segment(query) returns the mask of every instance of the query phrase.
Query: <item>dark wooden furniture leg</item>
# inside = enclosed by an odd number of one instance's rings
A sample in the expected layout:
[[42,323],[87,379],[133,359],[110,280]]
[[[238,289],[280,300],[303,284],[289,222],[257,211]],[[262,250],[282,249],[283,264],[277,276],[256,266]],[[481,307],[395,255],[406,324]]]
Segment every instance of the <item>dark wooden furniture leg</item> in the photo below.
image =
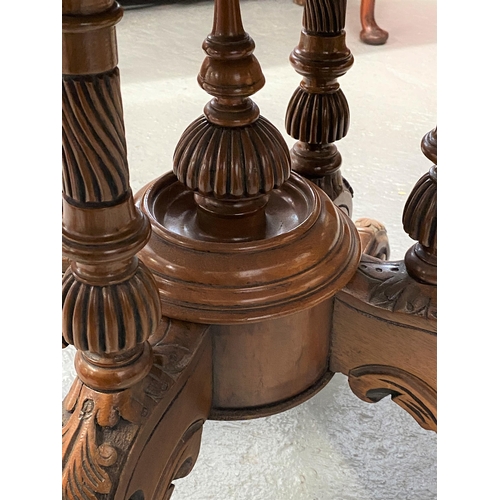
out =
[[386,43],[389,33],[378,26],[375,20],[374,9],[375,11],[375,0],[361,0],[360,17],[362,28],[360,35],[361,40],[366,44],[375,45],[382,45]]
[[354,58],[345,44],[345,30],[346,0],[334,3],[330,0],[306,0],[303,18],[303,27],[298,45],[290,55],[290,60],[294,69],[304,77],[290,100],[285,119],[287,133],[297,141],[291,151],[292,169],[321,187],[338,206],[351,216],[353,191],[348,183],[342,176],[340,170],[342,158],[334,142],[346,137],[349,127],[349,106],[337,80],[351,68]]
[[129,182],[115,34],[115,26],[123,12],[114,0],[63,0],[63,76],[62,80],[63,130],[63,251],[70,263],[63,278],[63,346],[71,344],[77,348],[75,362],[77,377],[63,404],[63,499],[96,500],[107,498],[126,500],[167,499],[172,491],[171,480],[189,473],[197,456],[202,425],[211,407],[211,346],[205,325],[195,325],[162,318],[157,288],[152,274],[135,255],[150,236],[150,222],[134,205]]

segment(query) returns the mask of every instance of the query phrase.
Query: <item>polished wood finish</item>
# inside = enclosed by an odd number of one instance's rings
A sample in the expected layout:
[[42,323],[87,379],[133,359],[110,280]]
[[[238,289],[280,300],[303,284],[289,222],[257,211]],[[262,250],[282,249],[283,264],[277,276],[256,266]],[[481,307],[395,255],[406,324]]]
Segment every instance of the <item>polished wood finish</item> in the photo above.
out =
[[[386,43],[389,33],[378,26],[375,19],[375,0],[361,0],[360,11],[360,18],[362,29],[360,32],[360,39],[365,43],[371,45],[382,45]],[[295,4],[302,6],[306,5],[307,0],[294,0]],[[330,1],[330,5],[334,5],[334,2]]]
[[349,107],[345,96],[339,86],[337,79],[348,71],[353,64],[354,58],[345,44],[345,34],[344,30],[347,0],[338,1],[334,4],[329,0],[305,0],[303,27],[298,45],[290,56],[292,67],[304,77],[292,97],[288,106],[285,121],[287,133],[297,140],[291,151],[292,169],[323,189],[335,203],[350,215],[352,211],[352,189],[340,173],[341,156],[334,142],[346,136],[349,126]]
[[63,404],[63,499],[131,498],[135,490],[141,491],[149,498],[167,498],[171,480],[187,473],[196,459],[202,422],[207,418],[211,404],[211,345],[204,326],[160,320],[160,301],[153,275],[135,255],[150,236],[150,223],[134,204],[129,182],[114,24],[121,18],[121,9],[115,2],[106,0],[82,1],[63,1],[63,252],[69,263],[63,278],[63,347],[72,344],[78,349],[75,360],[77,377]]
[[[350,219],[334,205],[322,190],[290,171],[290,156],[284,140],[277,129],[264,118],[250,96],[264,85],[264,77],[253,53],[254,43],[242,26],[239,2],[216,0],[213,29],[202,46],[207,54],[198,76],[199,86],[215,97],[205,106],[204,114],[190,125],[181,136],[174,155],[173,171],[147,185],[138,195],[138,204],[150,220],[153,230],[151,238],[139,255],[155,275],[165,316],[212,324],[214,368],[213,418],[252,418],[289,408],[309,397],[328,380],[329,336],[331,320],[331,297],[347,283],[355,271],[361,252],[358,233]],[[280,362],[262,352],[274,353],[282,349]]]
[[360,39],[365,43],[371,45],[381,45],[385,44],[388,38],[389,34],[388,32],[380,28],[376,22],[374,13],[375,9],[375,0],[361,0],[360,13],[360,17],[362,28],[360,35]]
[[[133,199],[129,183],[115,31],[122,10],[114,0],[63,0],[63,346],[75,345],[77,378],[63,403],[63,499],[68,500],[167,500],[173,495],[173,481],[188,474],[196,461],[205,419],[248,419],[280,412],[303,402],[322,388],[336,372],[347,374],[352,392],[368,403],[389,395],[426,429],[437,430],[436,396],[437,165],[416,183],[403,212],[404,229],[416,241],[402,261],[390,261],[387,233],[381,224],[370,219],[351,222],[351,194],[340,173],[340,156],[334,143],[347,133],[350,109],[336,79],[349,69],[354,61],[344,42],[345,0],[307,0],[301,37],[290,61],[304,79],[288,105],[287,131],[298,140],[290,155],[282,135],[261,113],[251,96],[264,85],[264,77],[254,53],[254,42],[243,28],[238,0],[215,0],[213,29],[202,44],[206,54],[197,81],[213,98],[181,136],[174,155],[173,171],[146,185]],[[422,139],[422,151],[433,163],[437,163],[437,132],[436,128]]]
[[[437,168],[435,164],[416,184],[406,203],[403,216],[404,228],[417,243],[409,249],[403,261],[386,261],[367,255],[362,257],[357,273],[344,290],[336,295],[334,309],[331,369],[348,375],[350,385],[354,393],[367,402],[375,402],[388,395],[411,414],[423,428],[437,431],[437,379],[436,375],[437,331]],[[437,128],[424,136],[421,149],[431,161],[437,161]]]

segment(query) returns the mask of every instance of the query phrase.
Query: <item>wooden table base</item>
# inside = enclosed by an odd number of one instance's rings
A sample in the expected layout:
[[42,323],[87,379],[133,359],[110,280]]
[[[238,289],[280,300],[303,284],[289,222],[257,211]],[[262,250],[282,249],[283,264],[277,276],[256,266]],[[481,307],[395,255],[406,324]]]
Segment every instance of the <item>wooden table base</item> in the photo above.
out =
[[[264,85],[264,76],[253,53],[254,42],[243,28],[238,0],[215,0],[213,29],[202,44],[206,54],[197,81],[212,98],[182,136],[175,151],[173,171],[148,184],[133,198],[129,184],[115,32],[122,10],[114,0],[63,0],[63,236],[63,346],[75,345],[77,377],[63,403],[63,499],[68,500],[166,500],[173,494],[173,481],[190,473],[198,455],[204,421],[208,419],[249,419],[281,412],[310,398],[337,373],[347,374],[352,391],[364,401],[376,402],[388,394],[426,429],[436,430],[436,265],[437,261],[436,164],[416,183],[403,212],[404,230],[416,241],[402,261],[390,261],[386,229],[374,220],[351,221],[352,189],[340,173],[341,158],[335,143],[348,133],[349,107],[337,80],[352,66],[353,58],[345,43],[345,0],[307,0],[303,30],[290,61],[303,80],[291,99],[286,118],[288,132],[298,141],[290,153],[280,132],[262,116],[251,96]],[[422,141],[423,152],[433,163],[437,163],[437,132],[434,128]]]

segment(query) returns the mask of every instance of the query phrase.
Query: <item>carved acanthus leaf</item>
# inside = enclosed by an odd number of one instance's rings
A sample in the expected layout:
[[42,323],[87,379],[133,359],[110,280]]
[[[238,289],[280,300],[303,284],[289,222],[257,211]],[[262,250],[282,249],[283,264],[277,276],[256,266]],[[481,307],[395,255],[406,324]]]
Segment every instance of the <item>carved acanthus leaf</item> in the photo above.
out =
[[113,446],[105,442],[100,443],[98,437],[98,427],[115,427],[121,418],[132,424],[139,424],[144,408],[130,389],[116,393],[101,393],[84,386],[80,380],[76,379],[64,402],[65,410],[72,413],[62,429],[63,459],[63,498],[75,500],[98,500],[97,494],[109,494],[113,485],[111,479],[105,468],[114,464],[117,459],[117,451]]
[[436,287],[418,282],[408,275],[403,261],[383,261],[364,255],[361,261],[355,278],[351,281],[346,290],[354,295],[367,300],[372,305],[395,312],[399,312],[421,316],[428,319],[437,319],[437,300]]
[[159,328],[150,339],[154,354],[154,363],[148,376],[135,386],[123,391],[111,393],[102,393],[89,388],[78,379],[75,380],[63,403],[64,410],[62,435],[63,453],[63,500],[101,500],[101,495],[108,495],[115,489],[118,477],[114,477],[106,469],[124,460],[127,450],[122,449],[118,452],[112,442],[103,438],[103,428],[116,429],[124,426],[128,427],[127,448],[131,448],[142,423],[152,413],[152,409],[167,395],[169,390],[187,367],[197,351],[207,326],[190,324],[163,318]]

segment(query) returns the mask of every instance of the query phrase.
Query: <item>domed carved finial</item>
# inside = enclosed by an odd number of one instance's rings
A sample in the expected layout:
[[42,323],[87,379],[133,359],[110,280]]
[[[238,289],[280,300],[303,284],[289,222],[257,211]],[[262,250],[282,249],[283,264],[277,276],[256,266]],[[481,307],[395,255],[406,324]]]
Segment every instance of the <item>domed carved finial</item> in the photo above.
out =
[[[427,174],[421,177],[411,192],[404,209],[403,216],[403,224],[405,232],[413,239],[418,242],[407,251],[405,258],[405,263],[409,274],[420,281],[430,284],[437,284],[437,165],[434,165]],[[431,161],[437,162],[437,128],[425,135],[422,141],[422,150]]]
[[[198,76],[198,82],[203,89],[214,97],[205,107],[203,116],[194,121],[184,132],[174,153],[173,170],[179,181],[195,192],[195,198],[200,209],[200,224],[204,225],[204,229],[215,231],[217,225],[205,221],[206,217],[221,216],[229,218],[223,232],[232,233],[230,220],[253,216],[266,217],[262,209],[266,205],[269,193],[283,184],[290,176],[290,160],[287,145],[278,130],[267,120],[261,116],[258,107],[249,97],[262,88],[265,81],[259,64],[253,53],[255,44],[243,28],[238,0],[215,0],[213,29],[204,42],[203,47],[207,55]],[[263,220],[258,224],[233,224],[233,228],[240,236],[251,227],[264,227]]]

